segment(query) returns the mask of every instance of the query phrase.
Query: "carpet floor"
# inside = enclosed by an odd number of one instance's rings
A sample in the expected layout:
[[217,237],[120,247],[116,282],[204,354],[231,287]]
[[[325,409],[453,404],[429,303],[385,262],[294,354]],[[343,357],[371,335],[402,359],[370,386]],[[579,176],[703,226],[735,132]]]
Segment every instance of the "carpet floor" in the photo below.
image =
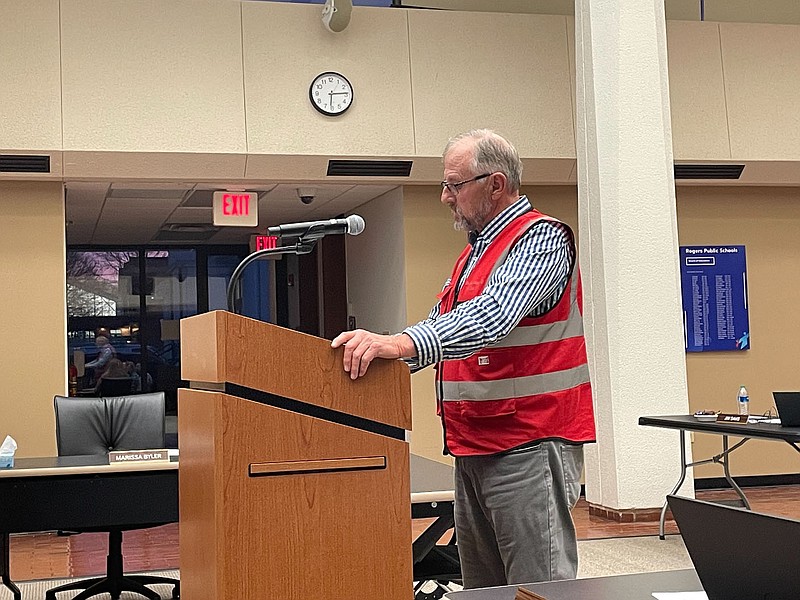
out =
[[[579,563],[578,578],[586,578],[646,572],[691,569],[693,565],[680,535],[668,535],[664,541],[655,536],[649,536],[579,540],[578,545]],[[437,586],[434,582],[428,582],[422,590],[432,595]],[[447,591],[460,590],[461,586],[451,583],[446,586]]]
[[[46,591],[61,584],[80,579],[53,579],[24,582],[15,582],[20,589],[22,596],[22,600],[44,600]],[[168,584],[157,584],[149,587],[161,595],[162,599],[168,599],[172,597],[173,586]],[[179,571],[175,570],[146,573],[149,575],[156,575],[179,579]],[[123,592],[119,600],[145,600],[144,596],[128,592]],[[13,594],[4,586],[0,586],[0,600],[13,600]],[[76,595],[79,591],[70,591],[57,594],[58,600],[68,600]],[[92,600],[110,600],[110,594],[92,596]]]
[[684,569],[691,569],[693,566],[680,535],[668,535],[664,541],[655,536],[601,539],[579,541],[578,547],[579,557],[579,578],[595,577],[635,573]]
[[[583,578],[634,573],[692,568],[692,564],[680,535],[668,535],[664,541],[655,536],[614,538],[579,541],[579,577]],[[70,580],[65,579],[52,579],[17,583],[22,593],[22,600],[42,600],[47,590]],[[165,600],[171,597],[172,585],[155,585],[151,588],[160,594]],[[12,600],[12,593],[4,586],[0,586],[0,600]],[[179,570],[170,570],[151,574],[175,578],[179,578]],[[119,600],[143,600],[141,595],[124,592]],[[67,600],[78,592],[64,592],[57,597],[61,600]],[[111,597],[107,594],[95,596],[94,600],[107,600]],[[450,589],[459,589],[460,586],[454,585]]]

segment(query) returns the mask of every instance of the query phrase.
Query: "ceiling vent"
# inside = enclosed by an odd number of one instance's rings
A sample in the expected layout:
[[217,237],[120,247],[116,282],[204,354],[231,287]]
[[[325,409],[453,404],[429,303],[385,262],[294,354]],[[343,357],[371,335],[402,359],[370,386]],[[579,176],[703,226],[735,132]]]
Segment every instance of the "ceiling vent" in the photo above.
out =
[[0,155],[0,172],[11,173],[50,173],[50,157],[45,155]]
[[166,186],[162,188],[133,188],[113,187],[107,192],[107,198],[141,199],[171,199],[182,198],[188,190],[187,188],[170,188]]
[[182,207],[197,208],[211,208],[213,204],[213,198],[214,190],[196,190],[187,197],[181,204]]
[[366,177],[409,177],[412,166],[412,161],[396,160],[328,160],[327,176]]
[[207,224],[187,223],[189,224],[171,223],[162,229],[153,237],[152,241],[165,242],[195,242],[206,241],[215,235],[219,230],[219,228]]
[[674,179],[704,179],[727,180],[735,180],[740,178],[745,165],[741,164],[674,164]]

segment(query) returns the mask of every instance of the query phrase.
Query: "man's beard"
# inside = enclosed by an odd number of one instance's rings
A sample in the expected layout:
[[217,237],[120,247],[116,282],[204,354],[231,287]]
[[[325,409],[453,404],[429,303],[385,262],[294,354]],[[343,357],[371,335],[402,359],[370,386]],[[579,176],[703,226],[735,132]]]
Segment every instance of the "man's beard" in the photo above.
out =
[[453,214],[454,222],[454,229],[460,231],[480,231],[486,223],[487,218],[491,214],[493,207],[490,196],[485,196],[477,207],[475,214],[470,219],[459,211],[455,205],[451,206],[451,210]]

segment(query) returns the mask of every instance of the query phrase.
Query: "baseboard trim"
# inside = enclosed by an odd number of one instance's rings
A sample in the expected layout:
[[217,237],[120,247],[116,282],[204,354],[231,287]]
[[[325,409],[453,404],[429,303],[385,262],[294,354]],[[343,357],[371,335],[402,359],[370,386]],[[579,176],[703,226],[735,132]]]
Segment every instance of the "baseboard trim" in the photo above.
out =
[[[741,487],[771,486],[792,485],[796,485],[800,484],[800,474],[775,474],[773,475],[734,476],[735,482]],[[695,479],[694,486],[696,490],[721,489],[731,488],[725,477],[714,477],[712,478],[705,478]]]
[[648,522],[654,522],[660,519],[661,508],[629,509],[613,509],[597,505],[589,504],[589,515],[621,523]]
[[[645,522],[659,521],[662,508],[626,509],[613,509],[589,503],[589,515],[622,523]],[[743,476],[734,477],[735,481],[741,488],[752,487],[781,486],[790,485],[800,485],[800,473],[796,474],[786,474]],[[711,478],[702,478],[693,480],[695,490],[731,489],[727,480],[723,477],[715,477]],[[581,492],[585,499],[585,486],[581,487]],[[667,520],[671,519],[671,513],[667,511]]]
[[[800,485],[800,473],[795,474],[781,474],[749,476],[738,476],[734,477],[737,484],[741,487],[777,486],[788,485]],[[723,489],[731,488],[725,477],[714,477],[712,478],[699,478],[694,480],[694,488],[700,490]],[[586,498],[586,493],[585,484],[581,484],[581,497]]]

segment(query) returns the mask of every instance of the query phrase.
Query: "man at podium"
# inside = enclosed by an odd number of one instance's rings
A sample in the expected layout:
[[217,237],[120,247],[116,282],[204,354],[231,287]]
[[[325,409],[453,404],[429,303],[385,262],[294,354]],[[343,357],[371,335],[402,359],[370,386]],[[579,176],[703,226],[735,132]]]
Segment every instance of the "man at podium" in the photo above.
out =
[[526,196],[519,194],[522,164],[513,145],[495,132],[483,129],[466,132],[451,139],[445,148],[441,201],[452,210],[456,228],[468,232],[468,241],[428,318],[396,335],[382,335],[362,330],[344,332],[333,340],[332,347],[344,346],[344,369],[353,380],[365,374],[373,358],[404,358],[414,370],[436,363],[437,410],[443,422],[445,452],[455,456],[456,528],[464,586],[469,588],[574,578],[577,572],[577,541],[570,511],[579,498],[584,444],[595,441],[593,410],[583,330],[581,288],[573,231],[565,224],[534,209]]

